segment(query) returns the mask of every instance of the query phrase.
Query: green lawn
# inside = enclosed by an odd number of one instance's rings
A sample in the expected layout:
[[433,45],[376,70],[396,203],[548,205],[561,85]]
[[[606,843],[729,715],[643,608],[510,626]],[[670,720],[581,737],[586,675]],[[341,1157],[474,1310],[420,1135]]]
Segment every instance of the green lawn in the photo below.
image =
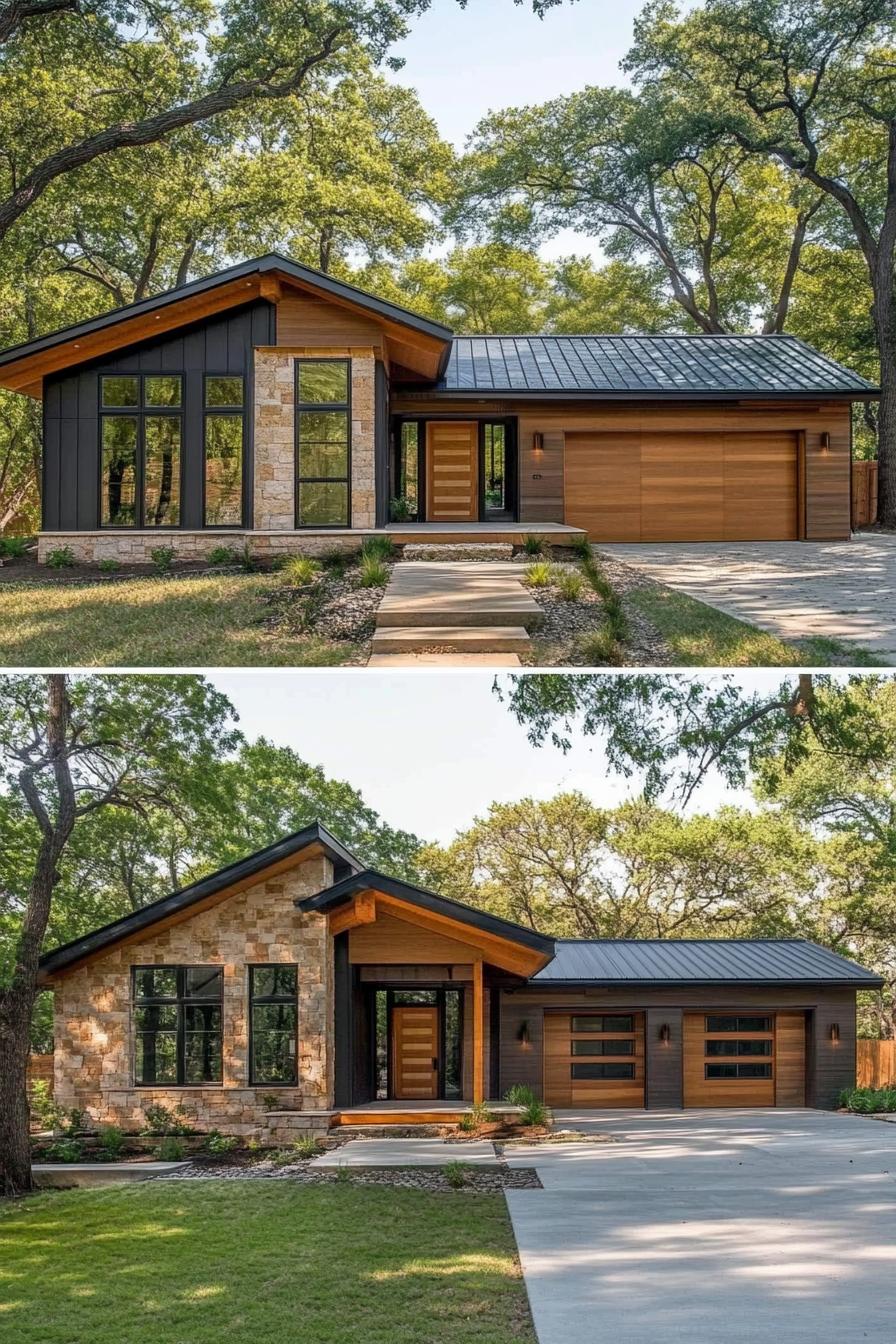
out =
[[673,589],[658,585],[645,586],[630,591],[626,599],[652,622],[670,645],[676,665],[708,667],[879,666],[885,665],[868,652],[855,645],[827,639],[810,639],[789,643]]
[[484,1194],[432,1194],[393,1188],[351,1185],[303,1186],[286,1181],[219,1180],[44,1193],[0,1210],[0,1341],[19,1344],[535,1344],[504,1197]]
[[274,574],[243,574],[141,578],[103,583],[0,585],[0,666],[63,666],[335,666],[347,661],[351,649],[314,639],[270,634],[263,624],[268,609],[260,598],[279,581]]

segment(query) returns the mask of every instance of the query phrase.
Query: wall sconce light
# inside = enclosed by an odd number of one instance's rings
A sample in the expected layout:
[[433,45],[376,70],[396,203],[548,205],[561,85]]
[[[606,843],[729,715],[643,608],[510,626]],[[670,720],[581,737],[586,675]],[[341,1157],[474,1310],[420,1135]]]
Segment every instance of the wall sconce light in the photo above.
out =
[[669,1045],[671,1038],[671,1031],[668,1023],[663,1023],[660,1028],[659,1035],[660,1042],[664,1045]]
[[528,1049],[531,1042],[528,1021],[524,1020],[520,1025],[517,1032],[517,1038],[520,1044],[523,1049]]
[[840,1028],[839,1023],[835,1022],[830,1024],[829,1034],[830,1040],[833,1045],[838,1045],[840,1042]]
[[533,451],[537,454],[541,453],[544,448],[544,437],[542,432],[534,432],[533,434],[532,443]]
[[820,444],[822,453],[825,454],[829,453],[831,444],[831,438],[829,432],[826,431],[821,433],[820,438]]

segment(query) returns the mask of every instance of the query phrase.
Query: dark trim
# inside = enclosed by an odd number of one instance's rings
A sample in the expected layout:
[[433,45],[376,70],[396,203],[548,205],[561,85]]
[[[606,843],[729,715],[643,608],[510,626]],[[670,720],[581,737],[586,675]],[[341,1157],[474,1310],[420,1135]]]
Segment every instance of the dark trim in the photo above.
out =
[[233,884],[260,874],[268,867],[301,851],[313,844],[319,844],[334,864],[340,863],[348,864],[354,873],[361,870],[360,862],[320,823],[316,822],[302,830],[284,838],[246,858],[229,865],[196,882],[84,936],[62,945],[43,955],[40,961],[40,976],[46,977],[134,933],[143,931],[159,921],[183,910]]
[[[107,370],[100,368],[96,372],[97,402],[97,446],[98,496],[97,515],[98,530],[114,534],[141,531],[164,533],[184,530],[186,431],[187,372],[184,368],[152,370]],[[177,523],[160,525],[146,523],[146,418],[162,416],[178,418],[180,427],[178,463]],[[103,523],[104,434],[103,430],[105,418],[136,419],[137,433],[135,449],[135,519],[133,525]],[[176,377],[180,383],[180,404],[173,407],[159,407],[146,405],[145,386],[147,378],[159,378]],[[135,406],[104,406],[103,401],[103,381],[112,378],[137,380],[139,400]]]
[[531,401],[614,402],[625,401],[648,402],[728,402],[735,405],[744,401],[813,403],[818,401],[837,402],[875,401],[880,399],[880,390],[872,388],[756,391],[733,389],[711,392],[698,389],[686,390],[652,390],[635,387],[617,390],[591,391],[587,389],[522,389],[510,387],[479,387],[463,389],[448,389],[430,386],[404,384],[393,387],[393,398],[431,398],[435,401],[473,401],[490,399]]
[[345,903],[359,890],[374,889],[446,917],[493,934],[509,941],[524,945],[549,956],[554,955],[554,940],[533,930],[381,873],[372,869],[365,869],[321,892],[309,897],[298,898],[295,902],[296,907],[307,912],[316,911],[323,912]]
[[334,1103],[336,1107],[351,1106],[353,1101],[354,1047],[354,1029],[353,978],[349,955],[349,932],[344,932],[333,938],[334,1012],[333,1055],[334,1063]]
[[[352,382],[354,361],[351,357],[337,356],[312,356],[295,356],[293,363],[294,419],[294,529],[299,532],[309,530],[328,530],[352,528]],[[303,412],[319,413],[338,412],[346,415],[346,475],[342,477],[305,477],[300,474],[300,447],[299,426]],[[304,403],[299,401],[299,367],[312,363],[317,364],[343,365],[346,369],[347,396],[345,402],[331,403]],[[329,484],[346,486],[346,521],[333,524],[300,523],[300,484]]]
[[[390,475],[389,496],[396,494],[400,467],[402,429],[405,424],[417,424],[418,437],[417,500],[417,522],[425,522],[427,491],[427,422],[476,422],[477,429],[478,522],[517,522],[520,514],[518,432],[518,417],[512,415],[451,412],[429,414],[417,412],[397,412],[390,417]],[[488,518],[485,505],[484,458],[485,449],[484,432],[487,424],[502,424],[506,430],[506,447],[510,469],[508,473],[511,483],[509,516],[503,518]]]
[[[248,1057],[247,1082],[250,1087],[287,1088],[294,1088],[299,1085],[298,1052],[299,1030],[298,997],[299,989],[298,964],[294,962],[248,962],[246,966],[246,998],[248,1021]],[[255,1073],[254,1040],[254,1009],[256,1005],[278,1005],[290,1003],[295,1007],[295,1029],[293,1039],[293,1077],[291,1081],[258,1080]],[[282,969],[290,969],[295,972],[296,988],[295,997],[289,1000],[284,996],[254,996],[253,991],[253,974],[256,969]]]
[[[489,416],[478,418],[478,459],[477,468],[479,501],[478,499],[479,522],[513,522],[519,519],[518,424],[516,416]],[[485,430],[488,425],[501,425],[505,430],[505,501],[509,506],[499,513],[489,515],[486,507],[485,494]]]
[[[374,1024],[373,1037],[374,1062],[376,1053],[376,1033],[375,996],[377,992],[386,992],[387,1076],[387,1100],[396,1100],[394,1086],[393,1054],[394,1050],[394,1011],[406,1006],[394,1003],[396,994],[422,992],[434,993],[437,1013],[437,1100],[463,1100],[464,1088],[464,1003],[466,986],[461,983],[447,984],[441,981],[416,983],[381,983],[371,986],[374,998],[373,1020]],[[448,992],[456,993],[458,1006],[458,1035],[459,1057],[458,1078],[459,1094],[457,1098],[447,1098],[446,1093],[447,1029],[446,997]]]
[[[130,1024],[131,1068],[134,1087],[139,1089],[202,1088],[224,1088],[224,1063],[223,1052],[224,1030],[224,963],[188,962],[184,963],[141,963],[130,966],[131,1006]],[[134,1015],[137,1009],[147,1003],[145,999],[137,1000],[136,983],[138,974],[145,970],[173,970],[177,978],[177,992],[175,996],[156,999],[147,1002],[174,1004],[179,1011],[176,1032],[176,1059],[177,1081],[173,1083],[164,1081],[141,1082],[137,1077],[136,1064],[136,1041],[137,1031]],[[193,1003],[185,994],[186,972],[195,969],[213,969],[221,972],[221,993],[219,998],[196,999],[196,1006],[218,1004],[221,1015],[220,1039],[221,1051],[221,1078],[216,1082],[186,1082],[185,1077],[185,1031],[184,1027],[185,1009]]]
[[867,973],[867,978],[819,980],[774,978],[768,979],[758,977],[731,979],[684,979],[644,980],[632,979],[621,981],[596,977],[585,980],[540,980],[537,973],[524,984],[527,990],[535,989],[547,992],[591,989],[595,987],[621,990],[626,989],[697,988],[744,987],[752,986],[776,988],[784,987],[870,989],[884,987],[885,981],[881,978]]

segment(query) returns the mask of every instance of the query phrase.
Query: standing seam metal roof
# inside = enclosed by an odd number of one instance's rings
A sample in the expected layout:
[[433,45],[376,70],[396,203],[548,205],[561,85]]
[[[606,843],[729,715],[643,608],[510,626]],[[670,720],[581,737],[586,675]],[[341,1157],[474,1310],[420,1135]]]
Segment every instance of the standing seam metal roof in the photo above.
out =
[[870,987],[883,983],[878,976],[834,952],[805,940],[557,940],[555,958],[532,978],[534,982],[591,982],[617,984],[629,982],[686,982],[800,983],[847,982]]
[[622,335],[532,336],[455,336],[445,373],[435,390],[450,392],[503,392],[732,394],[856,394],[876,392],[875,386],[857,374],[822,355],[797,338],[781,335]]

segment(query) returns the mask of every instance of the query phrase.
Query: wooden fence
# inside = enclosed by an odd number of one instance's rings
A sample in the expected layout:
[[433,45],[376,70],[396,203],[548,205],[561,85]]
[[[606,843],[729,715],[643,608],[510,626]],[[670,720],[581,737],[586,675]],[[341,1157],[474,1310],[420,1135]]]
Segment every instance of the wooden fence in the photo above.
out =
[[877,461],[857,460],[852,462],[852,527],[857,528],[875,523],[877,516],[878,470]]
[[896,1084],[896,1040],[857,1039],[856,1073],[858,1086],[878,1088]]

